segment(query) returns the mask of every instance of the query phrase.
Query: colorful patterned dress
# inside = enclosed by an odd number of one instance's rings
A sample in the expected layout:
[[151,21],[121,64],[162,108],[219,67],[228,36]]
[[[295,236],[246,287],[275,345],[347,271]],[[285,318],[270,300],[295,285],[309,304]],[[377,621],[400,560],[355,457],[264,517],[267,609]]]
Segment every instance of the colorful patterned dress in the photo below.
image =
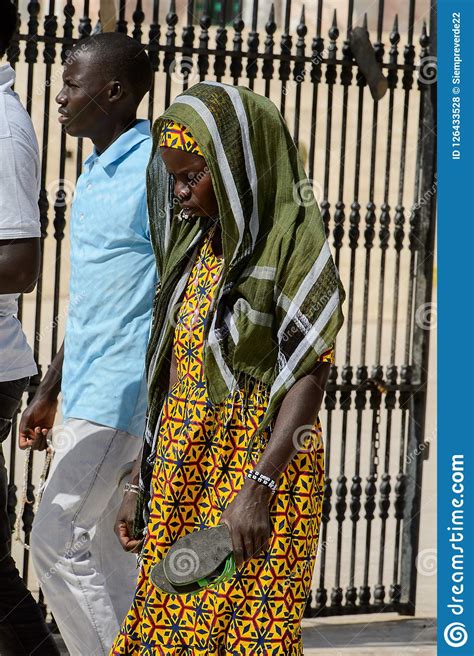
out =
[[[135,597],[109,655],[211,656],[298,656],[302,654],[300,623],[310,588],[318,540],[323,492],[323,446],[319,421],[304,437],[297,436],[302,448],[279,481],[279,489],[272,499],[270,512],[273,528],[269,551],[251,559],[227,582],[194,595],[182,596],[165,594],[155,588],[148,577],[150,569],[179,537],[198,529],[217,525],[224,510],[236,496],[251,465],[247,460],[247,446],[266,410],[267,389],[256,382],[250,383],[237,396],[218,406],[212,406],[207,397],[202,358],[204,327],[210,304],[221,273],[222,259],[213,254],[211,239],[206,237],[190,277],[178,316],[173,347],[177,363],[177,381],[167,396],[162,415],[152,482],[151,513]],[[255,462],[269,437],[268,432],[255,446]],[[328,350],[321,359],[332,362],[333,352]]]

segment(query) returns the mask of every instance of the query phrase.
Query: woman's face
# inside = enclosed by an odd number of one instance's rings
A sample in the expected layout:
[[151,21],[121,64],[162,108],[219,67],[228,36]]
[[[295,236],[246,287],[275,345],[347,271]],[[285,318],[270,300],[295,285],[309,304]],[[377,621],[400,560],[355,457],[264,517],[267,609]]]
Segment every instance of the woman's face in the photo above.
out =
[[199,216],[205,216],[213,218],[218,218],[218,206],[209,171],[204,158],[196,154],[161,146],[160,151],[167,170],[174,179],[174,193],[183,211],[184,218],[189,219]]

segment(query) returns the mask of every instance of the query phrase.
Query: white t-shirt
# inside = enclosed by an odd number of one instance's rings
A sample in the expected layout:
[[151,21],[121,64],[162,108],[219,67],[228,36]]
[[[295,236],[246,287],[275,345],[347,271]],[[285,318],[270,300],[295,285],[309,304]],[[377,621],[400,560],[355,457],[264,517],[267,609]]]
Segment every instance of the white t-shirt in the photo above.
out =
[[[38,146],[31,120],[12,88],[15,78],[15,72],[9,64],[0,65],[0,240],[40,237],[40,227],[38,201],[40,186],[40,164]],[[16,316],[18,310],[17,301],[19,294],[0,295],[0,382],[12,380],[34,375],[37,371],[32,352]]]

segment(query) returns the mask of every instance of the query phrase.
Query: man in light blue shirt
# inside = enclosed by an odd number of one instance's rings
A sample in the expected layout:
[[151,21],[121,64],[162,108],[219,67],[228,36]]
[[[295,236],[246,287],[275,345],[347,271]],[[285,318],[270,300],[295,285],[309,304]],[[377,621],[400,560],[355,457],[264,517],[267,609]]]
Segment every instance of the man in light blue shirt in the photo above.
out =
[[149,232],[146,202],[145,171],[151,148],[149,121],[141,120],[116,140],[99,156],[95,150],[84,162],[84,170],[77,183],[71,217],[71,259],[69,308],[65,337],[65,357],[62,372],[62,410],[64,418],[82,418],[138,436],[142,436],[146,409],[145,354],[156,273]]
[[20,423],[20,447],[44,448],[47,431],[53,426],[59,392],[63,393],[63,425],[53,427],[54,461],[31,535],[32,557],[44,594],[71,656],[95,656],[107,653],[129,606],[136,580],[136,558],[123,551],[113,531],[115,516],[122,500],[120,475],[140,451],[146,408],[145,356],[156,278],[155,260],[149,234],[146,199],[146,169],[151,149],[150,122],[136,119],[138,105],[150,87],[152,73],[148,58],[141,45],[123,34],[106,33],[81,41],[71,52],[65,64],[62,90],[57,97],[61,122],[69,135],[92,139],[94,152],[87,158],[76,187],[71,214],[71,250],[70,299],[64,346],[55,358]]

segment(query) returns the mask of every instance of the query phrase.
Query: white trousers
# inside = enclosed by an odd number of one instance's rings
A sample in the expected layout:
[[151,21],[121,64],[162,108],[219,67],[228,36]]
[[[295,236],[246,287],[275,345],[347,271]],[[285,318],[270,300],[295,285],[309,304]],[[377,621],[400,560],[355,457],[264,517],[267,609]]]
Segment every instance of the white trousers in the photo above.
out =
[[140,438],[85,420],[69,419],[64,424],[53,429],[53,443],[55,451],[51,472],[33,526],[31,537],[32,559],[48,606],[53,614],[71,656],[107,656],[120,625],[131,603],[138,573],[135,555],[127,553],[122,549],[113,530],[116,514],[122,498],[123,478],[126,465],[137,457],[141,444]]

